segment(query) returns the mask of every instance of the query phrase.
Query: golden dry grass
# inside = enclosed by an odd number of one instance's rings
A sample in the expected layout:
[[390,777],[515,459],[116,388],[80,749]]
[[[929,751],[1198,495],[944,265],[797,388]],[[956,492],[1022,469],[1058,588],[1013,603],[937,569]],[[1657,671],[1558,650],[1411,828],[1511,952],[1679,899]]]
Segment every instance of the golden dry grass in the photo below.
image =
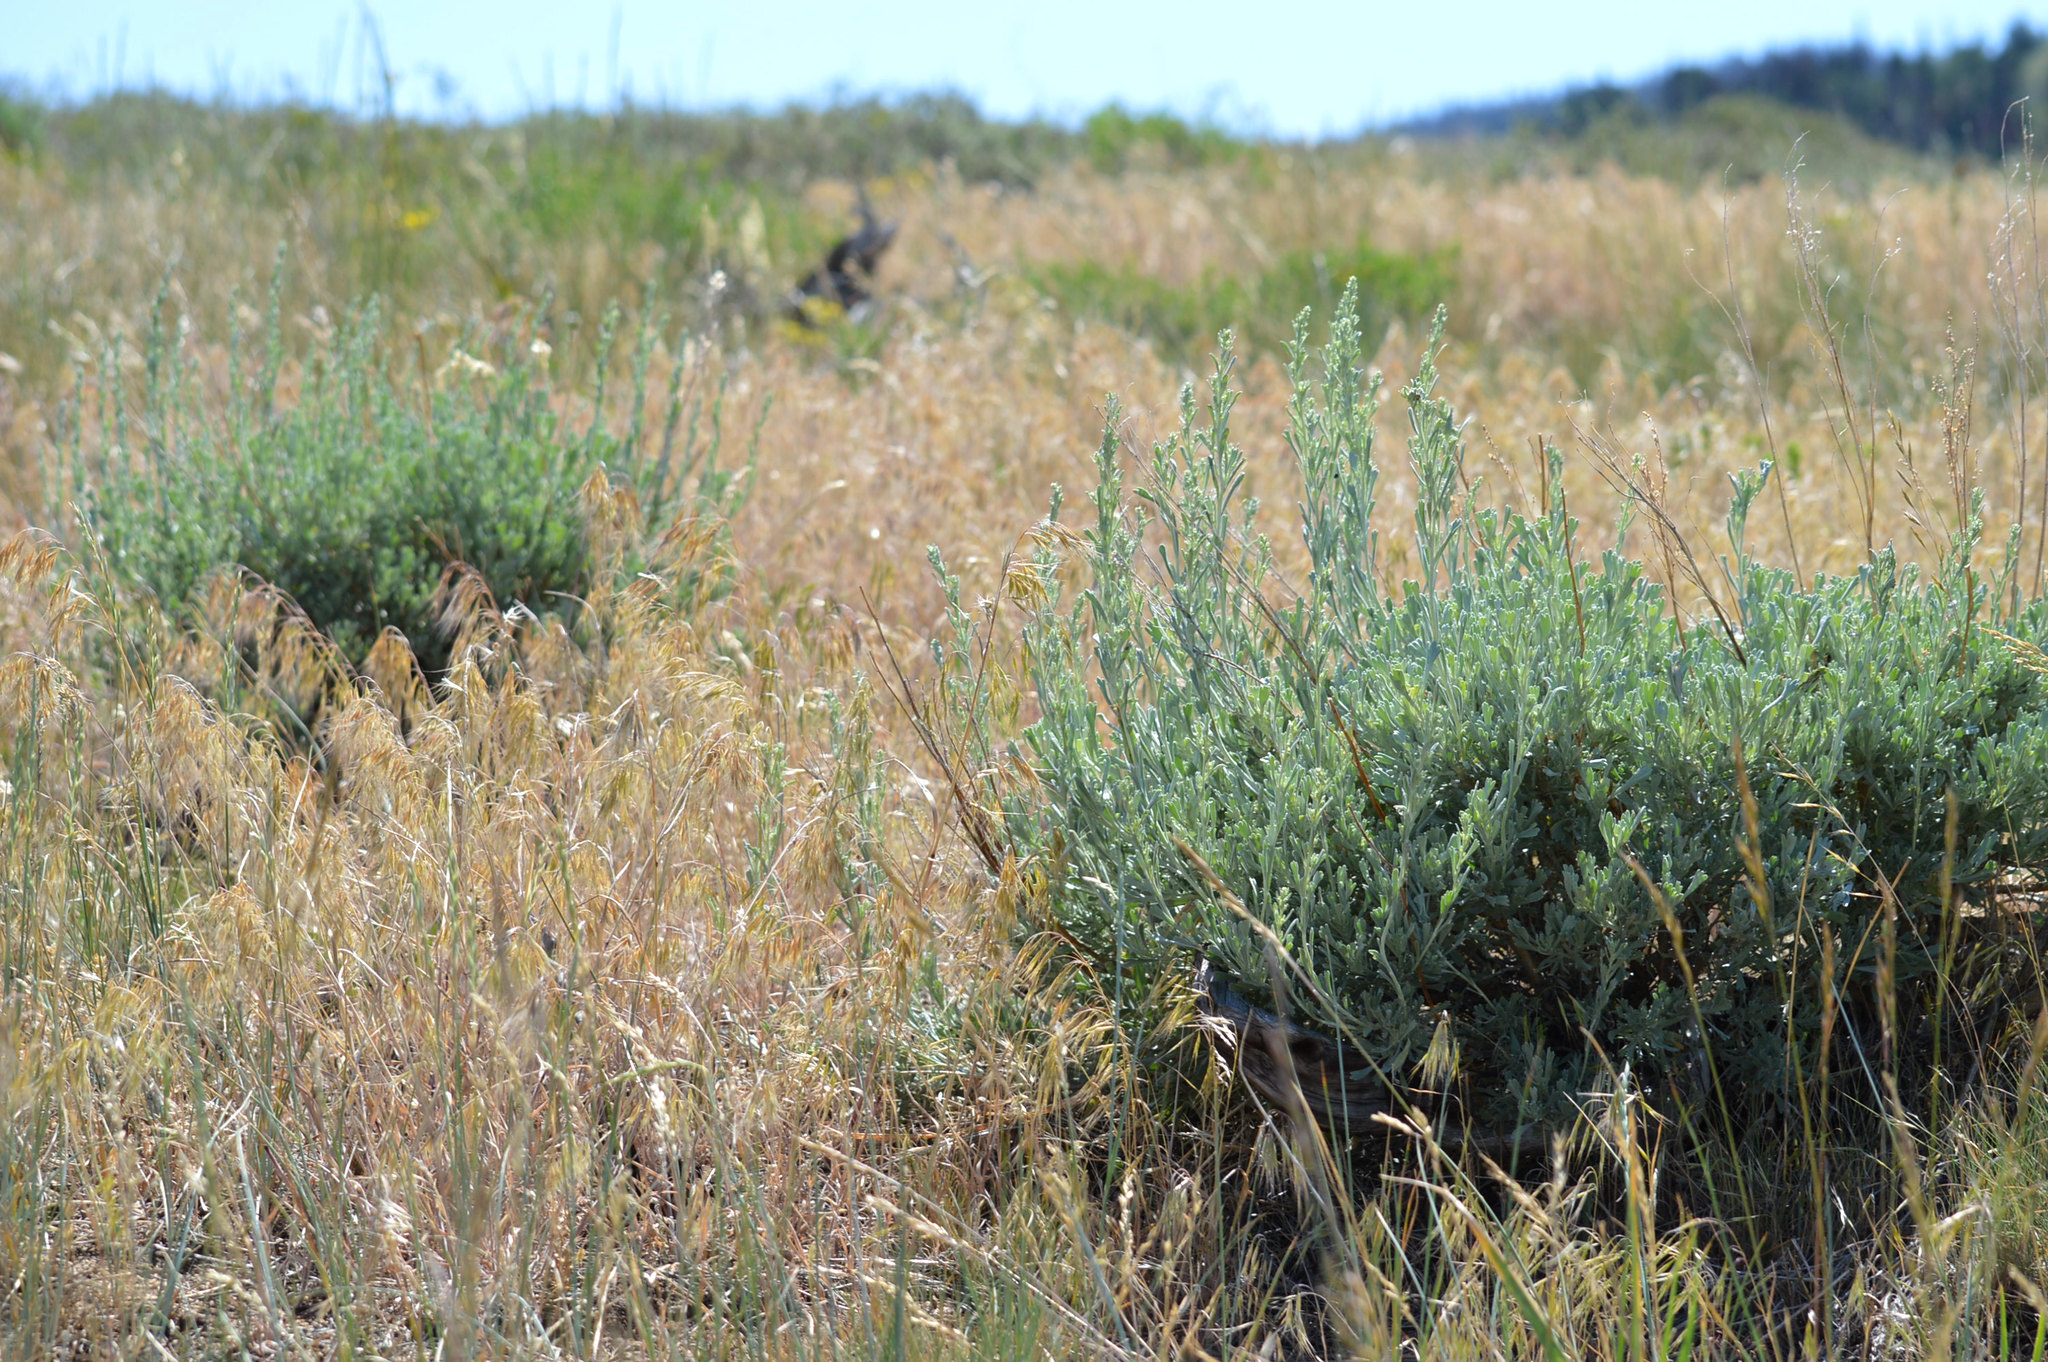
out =
[[[1731,471],[1775,451],[1796,469],[1753,525],[1761,555],[1809,573],[1854,571],[1875,542],[1931,559],[1954,521],[1958,351],[1974,354],[1973,478],[1987,490],[1987,556],[2022,522],[2024,562],[2037,563],[2048,422],[2039,400],[2044,318],[2025,186],[1984,171],[1848,199],[1819,186],[1690,190],[1618,174],[1503,180],[1431,173],[1412,150],[1167,175],[1059,173],[1028,195],[931,175],[879,188],[878,206],[903,220],[879,350],[856,358],[776,336],[660,357],[730,381],[736,428],[770,396],[754,493],[731,528],[741,587],[729,601],[663,605],[654,584],[599,590],[591,630],[513,629],[472,600],[472,658],[431,695],[390,647],[354,676],[261,588],[220,589],[195,632],[173,631],[80,553],[26,530],[9,542],[0,594],[0,873],[0,1346],[21,1356],[1276,1356],[1340,1350],[1439,1357],[1744,1357],[1805,1339],[1800,1247],[1744,1259],[1720,1227],[1659,1197],[1652,1118],[1623,1094],[1590,1116],[1582,1154],[1512,1192],[1413,1133],[1395,1140],[1396,1173],[1333,1223],[1314,1210],[1317,1155],[1253,1117],[1210,1065],[1185,998],[1162,999],[1142,1063],[1087,980],[1047,988],[1016,922],[1033,920],[1030,866],[987,876],[953,832],[952,798],[886,693],[885,642],[914,678],[944,609],[923,557],[933,544],[982,596],[1057,482],[1083,487],[1109,393],[1121,399],[1136,448],[1174,421],[1184,374],[1140,339],[1056,310],[1018,277],[1028,262],[1101,258],[1181,281],[1364,233],[1390,248],[1456,248],[1460,283],[1444,365],[1487,497],[1527,504],[1548,495],[1535,445],[1558,443],[1590,550],[1612,541],[1615,468],[1638,459],[1694,542],[1711,544]],[[0,165],[0,272],[79,350],[128,334],[168,265],[199,354],[287,236],[304,309],[329,296],[312,202],[265,213],[176,173],[100,188]],[[1845,1248],[1839,1326],[1875,1356],[1999,1355],[2035,1355],[2031,1286],[2048,1263],[2038,1116],[1958,1116],[1883,1234]],[[65,369],[0,375],[8,516],[42,514],[47,415],[79,379]],[[1236,426],[1277,540],[1291,523],[1282,371],[1259,358]],[[632,295],[647,243],[589,241],[544,263],[580,299]],[[323,769],[265,727],[263,687],[334,686]],[[421,311],[441,345],[491,290],[453,257]],[[593,486],[592,515],[618,539],[641,532],[634,508]],[[1397,387],[1423,340],[1396,327],[1374,361]],[[672,580],[717,541],[687,525],[668,544]],[[1190,1086],[1169,1102],[1144,1077],[1170,1049]],[[1403,518],[1414,494],[1392,466],[1380,510]],[[1816,289],[1842,329],[1838,383]],[[842,212],[850,190],[819,186],[813,211]]]

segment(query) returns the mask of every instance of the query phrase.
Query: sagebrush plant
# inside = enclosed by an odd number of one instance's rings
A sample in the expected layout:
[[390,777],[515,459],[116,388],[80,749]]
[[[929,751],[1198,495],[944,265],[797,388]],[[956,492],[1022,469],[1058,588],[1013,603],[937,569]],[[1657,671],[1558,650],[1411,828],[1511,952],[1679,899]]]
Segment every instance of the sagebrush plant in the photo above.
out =
[[[226,403],[207,413],[199,390],[207,376],[171,331],[165,290],[143,345],[143,384],[132,394],[120,381],[111,347],[93,395],[103,442],[84,447],[85,412],[73,410],[71,456],[54,471],[58,493],[77,497],[86,532],[98,538],[117,571],[152,591],[175,617],[224,569],[240,569],[282,591],[353,661],[360,661],[383,631],[397,630],[431,676],[446,669],[452,630],[443,619],[457,573],[482,584],[498,610],[534,616],[572,610],[589,588],[591,564],[581,489],[594,474],[632,486],[652,521],[695,509],[720,520],[736,508],[746,480],[717,465],[723,393],[708,395],[684,388],[687,366],[673,362],[661,426],[642,423],[656,336],[649,316],[627,370],[633,423],[621,434],[607,428],[605,406],[619,312],[608,313],[597,348],[598,374],[587,417],[570,420],[557,391],[539,314],[460,338],[431,369],[423,339],[407,355],[373,299],[323,330],[302,355],[288,355],[275,300],[260,335],[234,338],[226,353]],[[280,371],[294,359],[300,372],[295,394],[279,393]]]
[[[1178,433],[1153,450],[1142,489],[1128,495],[1115,423],[1103,443],[1082,588],[1070,602],[1049,594],[1026,636],[1040,715],[1022,737],[1035,788],[1009,803],[1008,826],[1022,850],[1057,863],[1060,923],[1102,962],[1143,975],[1212,959],[1252,995],[1271,1000],[1265,946],[1207,886],[1190,849],[1268,926],[1311,981],[1292,1005],[1355,1044],[1360,1084],[1425,1087],[1420,1067],[1433,1042],[1461,1056],[1475,1116],[1493,1124],[1563,1128],[1604,1069],[1629,1069],[1691,1107],[1787,1103],[1824,1064],[1825,1039],[1892,1054],[1894,1012],[1931,1023],[1964,1001],[1983,1020],[2019,978],[2034,919],[2007,895],[2048,863],[2048,692],[2015,653],[2041,634],[2042,609],[1971,567],[1975,521],[1959,530],[1944,566],[1925,577],[1882,552],[1857,575],[1802,582],[1747,555],[1744,522],[1771,469],[1738,473],[1722,559],[1727,600],[1687,626],[1626,544],[1583,562],[1562,496],[1536,517],[1478,507],[1466,482],[1462,434],[1427,353],[1405,393],[1417,500],[1398,587],[1374,526],[1376,380],[1363,373],[1354,296],[1346,296],[1314,379],[1298,325],[1288,439],[1298,470],[1305,579],[1282,581],[1243,492],[1227,337],[1205,419],[1187,390]],[[1057,580],[1057,537],[1045,536],[1037,581]]]

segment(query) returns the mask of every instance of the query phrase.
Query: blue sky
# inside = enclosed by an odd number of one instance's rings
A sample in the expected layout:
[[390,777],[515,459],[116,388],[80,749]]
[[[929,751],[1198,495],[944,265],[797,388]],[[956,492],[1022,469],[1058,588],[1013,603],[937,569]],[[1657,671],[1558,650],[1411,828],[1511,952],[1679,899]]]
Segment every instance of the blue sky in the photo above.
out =
[[259,98],[286,92],[351,106],[369,89],[378,66],[363,16],[373,17],[403,109],[417,113],[507,115],[544,103],[606,105],[618,94],[679,107],[766,105],[852,94],[946,88],[967,92],[994,114],[1071,117],[1114,100],[1292,136],[1344,131],[1457,102],[1649,73],[1675,60],[1706,60],[1791,42],[1853,38],[1916,50],[2001,34],[2015,17],[2048,28],[2048,0],[1714,0],[1710,3],[1592,0],[1539,4],[1483,0],[1269,0],[1263,4],[1206,0],[1031,0],[1008,6],[931,0],[674,3],[646,0],[580,4],[573,0],[415,0],[408,5],[238,1],[0,0],[0,73],[33,88],[80,97],[117,83]]

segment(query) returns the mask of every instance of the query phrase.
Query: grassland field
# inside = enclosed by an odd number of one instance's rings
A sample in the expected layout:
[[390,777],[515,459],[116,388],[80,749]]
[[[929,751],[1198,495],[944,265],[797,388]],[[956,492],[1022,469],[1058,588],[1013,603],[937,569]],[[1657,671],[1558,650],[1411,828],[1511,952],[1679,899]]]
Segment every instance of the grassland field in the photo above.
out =
[[[1330,1151],[1237,1082],[1182,981],[1132,1003],[1048,926],[1043,860],[984,863],[964,833],[931,641],[951,628],[937,548],[985,638],[977,680],[1015,733],[1034,707],[1018,626],[1054,485],[1082,508],[1112,398],[1132,465],[1178,427],[1185,384],[1206,397],[1219,327],[1237,333],[1235,438],[1281,575],[1304,574],[1284,341],[1304,305],[1319,339],[1351,273],[1364,293],[1367,361],[1393,395],[1416,374],[1442,303],[1438,390],[1464,420],[1466,509],[1571,510],[1586,562],[1619,544],[1704,628],[1722,579],[1680,571],[1644,500],[1712,567],[1735,472],[1774,460],[1748,546],[1803,579],[1856,573],[1884,546],[1934,570],[1983,495],[1972,573],[2039,597],[2048,547],[2048,283],[2042,276],[2037,166],[1923,158],[1764,104],[1732,102],[1681,128],[1466,142],[1246,143],[1128,119],[1078,133],[987,124],[953,103],[728,122],[624,111],[466,128],[126,96],[50,111],[0,166],[0,1164],[0,1354],[23,1357],[2038,1357],[2048,1317],[2048,1125],[2031,1100],[2042,1035],[2024,1010],[1983,1033],[1971,1084],[1916,1105],[1861,1150],[1788,1128],[1703,1171],[1657,1111],[1608,1092],[1518,1181],[1422,1129]],[[670,500],[668,444],[652,481],[578,484],[588,558],[573,609],[452,586],[436,597],[453,660],[429,678],[400,638],[349,654],[257,580],[216,574],[186,602],[158,601],[91,530],[91,487],[198,440],[229,448],[348,371],[435,430],[519,362],[567,448],[651,448],[673,409],[731,477],[710,500]],[[853,221],[859,194],[900,228],[864,313],[798,327],[780,299]],[[1402,401],[1381,406],[1378,523],[1404,525],[1418,504]],[[246,427],[235,406],[275,334],[274,404]],[[357,371],[332,358],[368,297],[382,309]],[[1381,567],[1390,591],[1417,569],[1391,531]]]

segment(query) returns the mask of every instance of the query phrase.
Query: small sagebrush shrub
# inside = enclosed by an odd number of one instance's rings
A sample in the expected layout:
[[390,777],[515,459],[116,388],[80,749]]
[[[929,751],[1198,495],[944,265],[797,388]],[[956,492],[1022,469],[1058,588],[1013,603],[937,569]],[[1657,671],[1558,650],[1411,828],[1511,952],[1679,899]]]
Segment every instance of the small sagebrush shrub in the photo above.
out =
[[[1419,1086],[1424,1064],[1460,1071],[1472,1115],[1486,1122],[1560,1124],[1610,1065],[1700,1111],[1768,1108],[1818,1071],[1824,1047],[1867,1099],[1880,1099],[1875,1070],[1910,1047],[1938,1061],[1943,1026],[1993,1030],[2036,921],[2024,891],[2048,862],[2048,696],[2035,672],[2044,610],[1970,568],[1975,530],[1962,529],[1944,567],[1924,577],[1882,552],[1854,576],[1801,582],[1748,556],[1743,524],[1769,468],[1738,478],[1728,522],[1722,621],[1676,621],[1659,584],[1621,548],[1583,561],[1561,497],[1533,517],[1475,507],[1463,471],[1461,433],[1426,357],[1406,397],[1419,495],[1404,554],[1389,555],[1374,524],[1376,382],[1362,375],[1358,321],[1347,297],[1313,381],[1298,326],[1289,440],[1297,465],[1306,574],[1285,582],[1243,496],[1227,344],[1204,422],[1189,389],[1178,434],[1154,450],[1133,498],[1113,420],[1100,452],[1093,528],[1083,537],[1049,522],[1009,595],[1036,608],[1024,649],[1040,712],[1015,753],[1033,777],[1005,800],[1010,848],[1046,871],[1059,931],[1110,977],[1142,981],[1210,959],[1243,993],[1274,1007],[1268,949],[1204,876],[1198,856],[1301,967],[1289,987],[1294,1015],[1354,1043],[1361,1083]],[[1002,768],[988,690],[986,654],[938,645],[978,751],[967,770]],[[1062,599],[1062,551],[1080,557],[1080,592]]]
[[696,498],[725,514],[739,487],[716,467],[716,400],[710,449],[698,445],[695,413],[678,455],[676,439],[685,393],[673,382],[663,431],[642,431],[639,420],[652,351],[647,330],[631,365],[633,427],[622,437],[606,428],[605,386],[617,316],[607,317],[592,411],[569,422],[549,378],[549,349],[523,326],[471,351],[460,344],[437,370],[386,341],[375,304],[357,310],[301,357],[302,381],[294,400],[280,400],[276,385],[285,350],[274,312],[259,365],[246,373],[235,345],[225,410],[206,411],[185,340],[158,324],[146,345],[144,390],[129,396],[103,374],[104,448],[76,451],[63,480],[78,491],[86,523],[119,573],[152,591],[175,616],[222,569],[240,568],[283,590],[350,660],[360,660],[384,630],[398,630],[431,676],[448,663],[443,584],[457,563],[473,569],[499,608],[541,615],[570,608],[587,589],[591,562],[581,491],[596,473],[634,482],[650,524],[663,520],[696,462]]
[[1223,328],[1233,329],[1243,348],[1256,353],[1283,351],[1291,336],[1293,320],[1305,307],[1330,316],[1347,288],[1356,287],[1360,320],[1366,335],[1375,341],[1395,319],[1417,322],[1455,289],[1454,256],[1446,250],[1417,256],[1382,250],[1362,240],[1343,250],[1287,252],[1258,274],[1244,277],[1212,270],[1190,284],[1176,285],[1125,266],[1112,268],[1093,261],[1044,266],[1031,273],[1033,282],[1068,311],[1105,320],[1151,340],[1172,357],[1193,360]]

